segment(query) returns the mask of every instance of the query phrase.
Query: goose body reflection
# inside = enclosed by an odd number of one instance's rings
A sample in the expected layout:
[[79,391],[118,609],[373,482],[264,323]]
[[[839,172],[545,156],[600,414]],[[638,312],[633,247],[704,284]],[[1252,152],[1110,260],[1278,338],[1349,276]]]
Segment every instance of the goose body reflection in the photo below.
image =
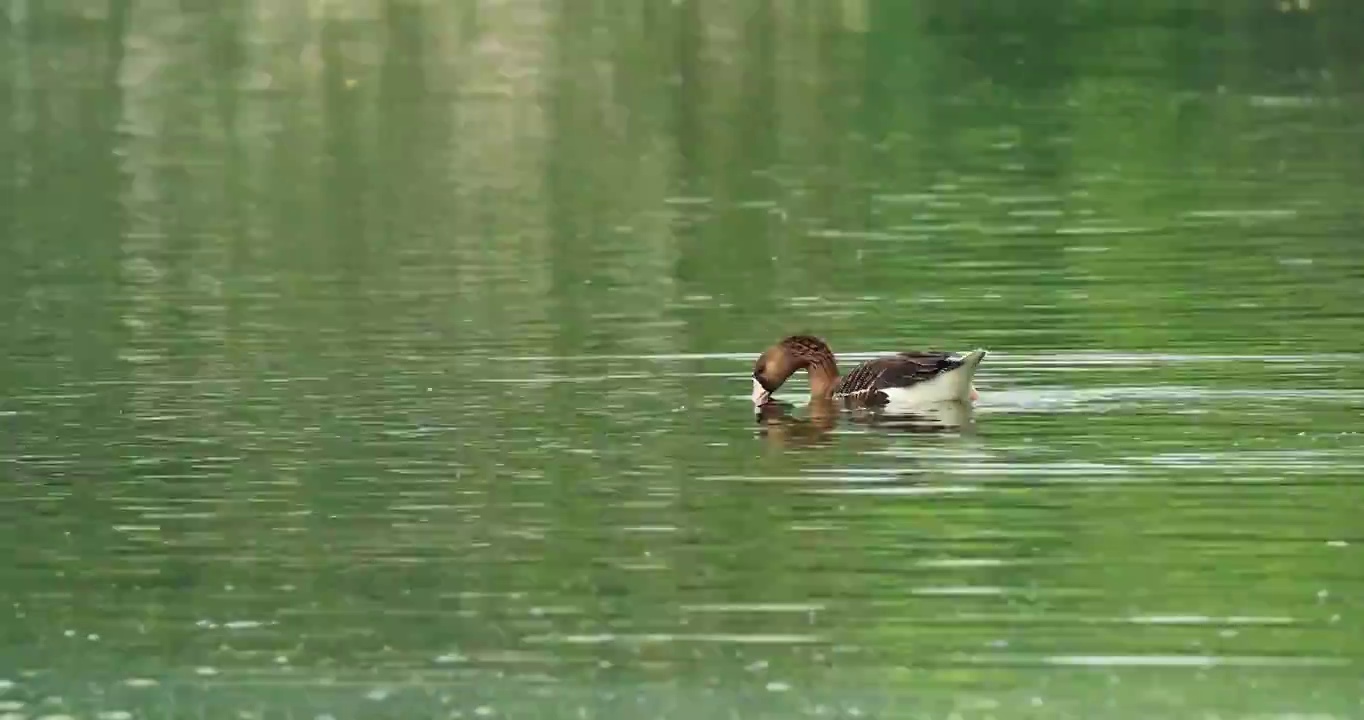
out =
[[951,400],[934,403],[907,405],[890,404],[878,407],[857,406],[845,415],[834,402],[827,400],[812,400],[804,416],[797,415],[795,405],[771,399],[755,407],[755,420],[760,427],[759,434],[777,445],[810,446],[828,443],[841,417],[850,423],[889,432],[916,433],[970,433],[974,428],[974,408],[971,403]]

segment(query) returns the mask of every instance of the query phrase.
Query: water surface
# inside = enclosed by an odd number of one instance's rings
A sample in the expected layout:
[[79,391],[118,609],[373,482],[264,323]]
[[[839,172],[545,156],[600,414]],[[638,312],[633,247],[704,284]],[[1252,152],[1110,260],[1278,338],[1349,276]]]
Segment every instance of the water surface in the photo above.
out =
[[[685,2],[632,9],[551,3],[136,4],[11,3],[0,60],[0,543],[14,560],[1,567],[0,718],[280,717],[1347,718],[1364,717],[1364,535],[1360,518],[1364,398],[1362,220],[1364,109],[1353,5],[1327,2],[1190,10],[1150,1],[1103,12],[1078,1],[1038,10],[854,1],[811,5]],[[844,364],[898,348],[989,349],[970,423],[948,433],[863,423],[760,425],[747,401],[752,360],[769,343],[793,331],[825,336]]]

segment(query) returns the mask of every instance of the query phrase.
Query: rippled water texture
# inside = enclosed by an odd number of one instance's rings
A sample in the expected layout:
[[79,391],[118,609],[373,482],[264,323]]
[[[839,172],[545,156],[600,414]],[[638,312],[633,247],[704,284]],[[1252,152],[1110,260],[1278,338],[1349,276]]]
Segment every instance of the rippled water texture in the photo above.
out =
[[[596,3],[514,2],[140,3],[13,0],[0,19],[0,541],[0,718],[1215,718],[1339,720],[1364,717],[1364,326],[1362,13],[1350,2],[1165,3],[753,2]],[[766,345],[793,331],[825,336],[843,364],[897,349],[991,350],[977,378],[981,402],[950,422],[811,417],[802,406],[803,374],[778,392],[792,407],[756,418],[748,399],[752,361]]]

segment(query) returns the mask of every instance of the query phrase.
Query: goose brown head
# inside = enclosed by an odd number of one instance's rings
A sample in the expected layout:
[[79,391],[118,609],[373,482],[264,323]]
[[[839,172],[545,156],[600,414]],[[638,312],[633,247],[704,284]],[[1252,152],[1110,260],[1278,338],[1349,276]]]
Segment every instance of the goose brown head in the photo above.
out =
[[754,364],[752,400],[758,407],[768,402],[775,391],[798,370],[805,369],[810,373],[811,396],[815,398],[831,397],[839,377],[837,366],[833,353],[825,342],[816,337],[805,335],[795,335],[786,337],[763,352]]

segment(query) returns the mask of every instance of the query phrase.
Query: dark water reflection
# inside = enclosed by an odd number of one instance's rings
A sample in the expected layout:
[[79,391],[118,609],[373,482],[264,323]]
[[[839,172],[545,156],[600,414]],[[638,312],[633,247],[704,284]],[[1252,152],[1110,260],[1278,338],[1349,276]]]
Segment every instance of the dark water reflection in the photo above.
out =
[[[1364,712],[1360,469],[1364,464],[1360,236],[1363,125],[1354,4],[1320,2],[1196,11],[1148,1],[1105,11],[1065,2],[1045,12],[939,3],[838,2],[797,10],[775,4],[686,2],[639,9],[405,2],[199,8],[13,3],[0,53],[0,117],[0,543],[14,560],[0,569],[6,643],[0,655],[0,718],[79,717],[1356,717]],[[813,421],[799,405],[755,418],[746,395],[753,356],[776,337],[796,330],[826,336],[844,362],[895,349],[988,347],[977,406],[952,427],[852,415]]]
[[910,408],[877,409],[844,407],[839,404],[807,401],[804,414],[797,412],[794,404],[779,400],[774,400],[755,408],[755,420],[763,436],[776,446],[829,444],[836,441],[834,434],[842,422],[891,432],[914,433],[972,433],[975,423],[975,409],[972,403],[951,401]]

